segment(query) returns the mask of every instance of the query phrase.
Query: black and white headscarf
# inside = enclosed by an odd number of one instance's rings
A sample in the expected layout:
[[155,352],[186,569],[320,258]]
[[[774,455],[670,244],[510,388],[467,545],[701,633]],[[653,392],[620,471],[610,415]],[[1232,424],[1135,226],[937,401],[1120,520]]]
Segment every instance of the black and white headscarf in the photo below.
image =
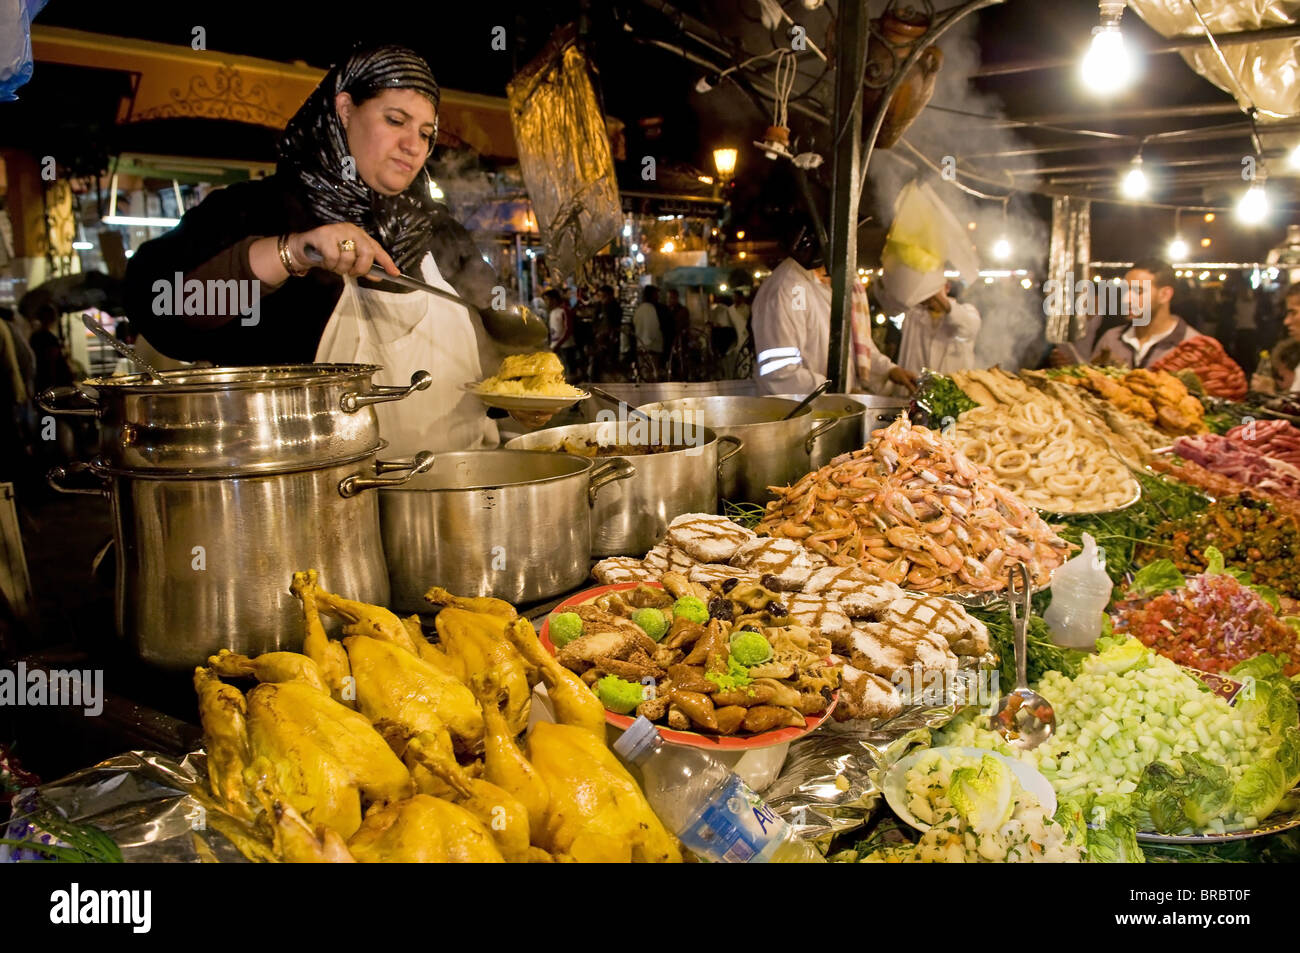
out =
[[277,172],[297,180],[309,206],[322,223],[349,222],[358,225],[380,242],[403,272],[417,271],[437,212],[429,196],[426,176],[418,176],[408,189],[397,196],[385,196],[369,187],[358,175],[350,179],[344,174],[350,154],[345,131],[334,106],[337,93],[348,92],[358,103],[388,88],[412,89],[428,97],[437,111],[441,92],[425,60],[407,48],[392,45],[354,51],[345,62],[332,68],[288,123],[279,141]]

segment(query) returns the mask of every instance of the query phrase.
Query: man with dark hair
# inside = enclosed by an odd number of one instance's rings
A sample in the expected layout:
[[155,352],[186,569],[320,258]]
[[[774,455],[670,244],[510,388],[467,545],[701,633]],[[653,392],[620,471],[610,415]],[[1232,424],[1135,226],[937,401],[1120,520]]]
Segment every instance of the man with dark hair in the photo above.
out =
[[1146,368],[1183,342],[1198,335],[1197,331],[1183,318],[1171,313],[1170,306],[1174,294],[1175,276],[1171,264],[1158,258],[1148,258],[1136,261],[1125,275],[1129,325],[1109,329],[1099,339],[1091,357],[1091,363],[1116,365],[1127,368]]
[[[754,374],[759,394],[809,393],[828,377],[832,295],[820,242],[807,217],[797,217],[788,227],[785,245],[788,257],[775,267],[753,297],[751,327],[756,355]],[[912,390],[916,377],[875,350],[870,335],[869,305],[860,283],[854,282],[850,317],[852,350],[845,390],[850,393],[857,385],[877,394],[890,381]]]

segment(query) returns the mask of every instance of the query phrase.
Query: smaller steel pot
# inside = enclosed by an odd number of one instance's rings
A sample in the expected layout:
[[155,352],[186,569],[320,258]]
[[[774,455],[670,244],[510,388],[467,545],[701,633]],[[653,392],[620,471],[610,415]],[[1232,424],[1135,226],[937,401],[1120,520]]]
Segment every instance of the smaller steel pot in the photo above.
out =
[[573,589],[589,576],[593,511],[603,485],[630,478],[637,469],[622,457],[599,462],[564,454],[508,449],[441,453],[432,469],[399,487],[379,493],[380,523],[391,583],[391,605],[398,613],[427,612],[430,608],[422,596],[434,584],[464,596],[491,596],[515,603],[533,602]]
[[867,410],[864,420],[863,439],[868,439],[875,430],[882,429],[893,423],[899,415],[907,412],[911,402],[908,397],[892,397],[864,394],[846,395],[851,399],[864,405]]
[[724,499],[735,502],[764,502],[771,496],[768,487],[789,485],[811,470],[810,455],[816,438],[836,425],[834,419],[814,423],[810,406],[788,421],[784,416],[796,407],[797,402],[773,397],[725,397],[691,398],[642,405],[638,410],[651,415],[668,415],[692,424],[709,428],[719,435],[731,435],[743,440],[744,449],[721,467],[720,494]]
[[[631,454],[625,457],[636,467],[636,474],[600,495],[592,514],[592,556],[642,555],[656,544],[674,518],[686,513],[717,513],[721,466],[743,448],[743,441],[732,435],[720,436],[705,427],[682,427],[675,433],[653,433],[639,429],[635,421],[610,421],[553,428],[528,433],[506,442],[507,449],[561,452],[565,439],[605,446],[644,440],[646,444],[682,445],[684,449],[655,453]],[[578,457],[600,462],[614,457]],[[720,452],[719,442],[729,446]]]
[[[829,394],[817,398],[810,404],[814,419],[834,419],[834,426],[815,437],[810,457],[810,469],[819,469],[835,457],[862,448],[867,409],[855,397],[847,395]],[[773,395],[783,399],[802,400],[805,395],[785,394]]]

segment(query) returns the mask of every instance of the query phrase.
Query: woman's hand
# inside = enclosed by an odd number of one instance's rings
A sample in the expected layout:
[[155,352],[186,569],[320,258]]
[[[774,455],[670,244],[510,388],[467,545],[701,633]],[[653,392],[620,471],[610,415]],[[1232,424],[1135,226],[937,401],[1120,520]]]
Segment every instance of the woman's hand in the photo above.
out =
[[[360,277],[366,275],[374,264],[378,264],[391,275],[399,275],[400,271],[380,244],[357,226],[349,223],[334,223],[317,227],[309,231],[291,234],[288,238],[288,250],[299,267],[317,267],[344,276]],[[307,246],[314,248],[322,260],[317,264],[306,253]],[[353,248],[342,247],[351,241]]]
[[510,412],[510,416],[515,420],[530,429],[538,429],[544,427],[553,417],[552,413],[535,411],[531,412],[515,410]]

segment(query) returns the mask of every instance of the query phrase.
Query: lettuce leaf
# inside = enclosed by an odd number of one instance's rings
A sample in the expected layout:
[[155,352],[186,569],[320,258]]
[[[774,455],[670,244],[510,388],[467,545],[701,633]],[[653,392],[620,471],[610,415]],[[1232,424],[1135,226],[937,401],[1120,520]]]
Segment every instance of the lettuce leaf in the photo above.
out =
[[1166,557],[1152,562],[1137,572],[1129,589],[1130,594],[1137,596],[1153,595],[1184,586],[1186,582],[1185,576],[1180,572],[1172,561]]

